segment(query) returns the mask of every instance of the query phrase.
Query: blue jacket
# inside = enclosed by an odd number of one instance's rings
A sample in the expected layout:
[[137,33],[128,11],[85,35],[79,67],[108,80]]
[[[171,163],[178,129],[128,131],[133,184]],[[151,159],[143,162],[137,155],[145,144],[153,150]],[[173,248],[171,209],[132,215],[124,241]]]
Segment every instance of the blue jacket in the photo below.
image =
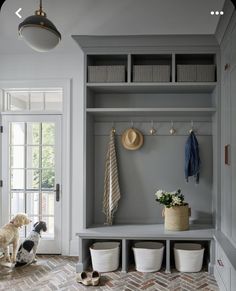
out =
[[200,165],[199,147],[197,139],[193,131],[192,131],[189,136],[186,142],[185,147],[185,176],[187,183],[189,177],[194,176],[196,180],[196,183],[199,183]]

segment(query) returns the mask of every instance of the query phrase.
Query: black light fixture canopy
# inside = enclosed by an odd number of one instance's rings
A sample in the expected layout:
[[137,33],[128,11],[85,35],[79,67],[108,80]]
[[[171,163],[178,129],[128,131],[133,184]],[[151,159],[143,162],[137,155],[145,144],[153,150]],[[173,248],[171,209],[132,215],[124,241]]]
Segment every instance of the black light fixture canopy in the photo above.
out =
[[42,8],[42,0],[40,0],[39,10],[36,10],[34,15],[28,17],[21,23],[20,23],[18,28],[19,34],[30,47],[35,50],[41,52],[46,52],[56,47],[61,39],[61,35],[54,24],[48,19],[46,14]]

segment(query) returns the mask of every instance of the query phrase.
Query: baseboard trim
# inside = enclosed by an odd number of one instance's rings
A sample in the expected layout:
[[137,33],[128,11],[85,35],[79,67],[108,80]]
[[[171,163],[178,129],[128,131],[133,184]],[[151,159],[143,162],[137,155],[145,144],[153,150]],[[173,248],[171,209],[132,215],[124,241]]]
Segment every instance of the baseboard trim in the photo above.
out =
[[217,283],[220,291],[227,291],[225,287],[224,283],[223,283],[219,273],[219,271],[218,271],[216,266],[214,266],[214,276]]
[[78,273],[82,272],[88,268],[89,264],[89,257],[88,257],[83,261],[85,262],[78,262],[76,265],[76,273]]

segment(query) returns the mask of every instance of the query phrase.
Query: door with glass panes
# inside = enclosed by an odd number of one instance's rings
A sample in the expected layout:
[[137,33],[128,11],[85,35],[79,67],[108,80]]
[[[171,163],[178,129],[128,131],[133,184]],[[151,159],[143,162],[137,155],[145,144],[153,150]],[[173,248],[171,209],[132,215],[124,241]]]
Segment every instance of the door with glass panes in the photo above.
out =
[[32,222],[29,226],[22,228],[20,234],[22,239],[27,236],[32,229],[34,223],[38,221],[45,221],[47,225],[47,232],[42,233],[42,237],[38,252],[41,253],[61,254],[61,152],[61,115],[5,115],[3,118],[3,144],[2,151],[3,165],[2,174],[3,178],[2,217],[3,223],[7,223],[13,215],[19,212],[27,213],[31,218]]

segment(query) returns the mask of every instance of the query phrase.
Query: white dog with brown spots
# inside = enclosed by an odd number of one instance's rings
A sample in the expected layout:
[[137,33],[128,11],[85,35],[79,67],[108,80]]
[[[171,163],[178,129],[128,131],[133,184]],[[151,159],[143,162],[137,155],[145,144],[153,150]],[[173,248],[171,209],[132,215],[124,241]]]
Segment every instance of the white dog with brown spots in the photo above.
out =
[[25,225],[28,225],[31,221],[25,213],[19,213],[14,216],[14,217],[9,223],[3,226],[0,230],[0,248],[4,253],[4,257],[3,257],[7,262],[11,262],[9,252],[9,245],[11,245],[11,243],[13,247],[12,260],[14,262],[16,262],[16,256],[18,248],[19,242],[19,228]]

